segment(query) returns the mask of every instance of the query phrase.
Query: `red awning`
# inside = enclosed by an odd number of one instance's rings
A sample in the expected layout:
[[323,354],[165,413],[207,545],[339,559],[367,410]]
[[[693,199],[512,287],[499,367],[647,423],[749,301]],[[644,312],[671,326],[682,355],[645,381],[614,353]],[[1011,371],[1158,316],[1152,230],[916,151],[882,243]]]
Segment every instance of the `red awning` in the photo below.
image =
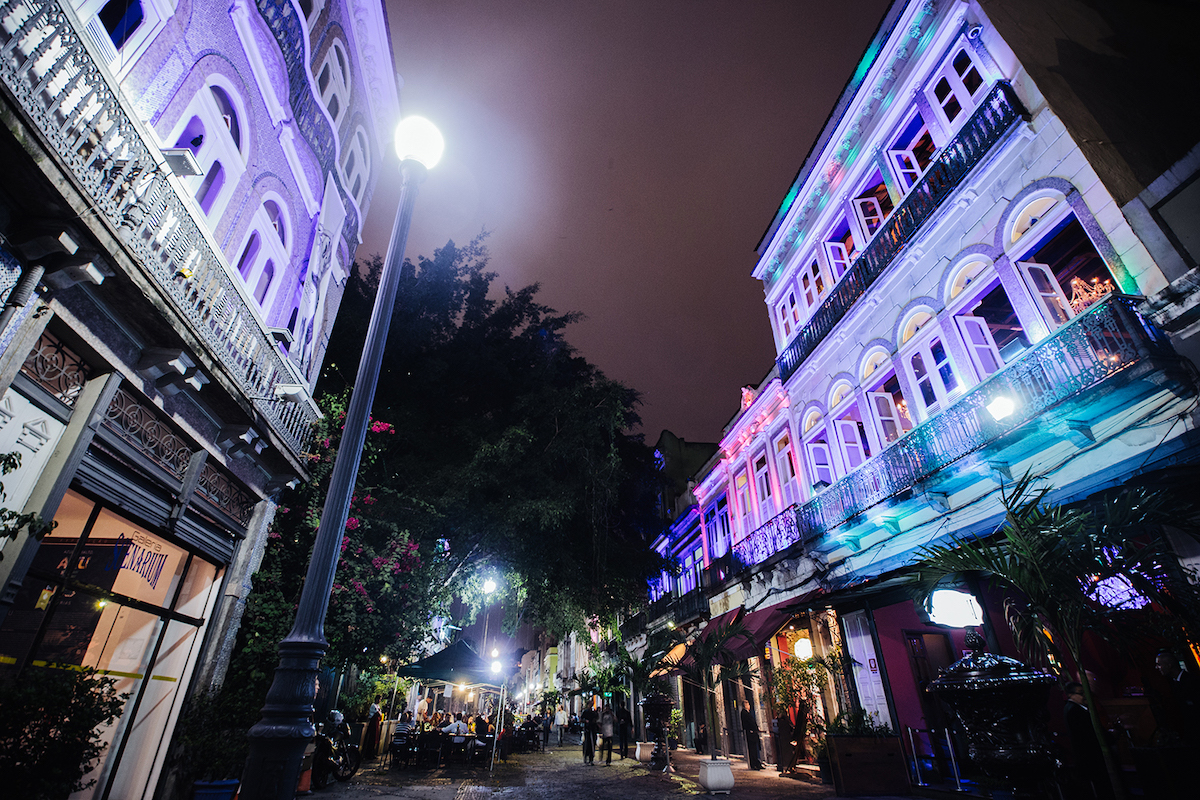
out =
[[738,607],[725,613],[710,621],[700,633],[698,638],[702,640],[707,638],[712,632],[724,625],[730,624],[742,618],[745,611],[743,605]]
[[797,605],[811,599],[824,592],[818,589],[799,597],[759,610],[745,614],[743,621],[753,640],[737,639],[732,649],[737,659],[742,660],[762,655],[764,645],[794,617]]

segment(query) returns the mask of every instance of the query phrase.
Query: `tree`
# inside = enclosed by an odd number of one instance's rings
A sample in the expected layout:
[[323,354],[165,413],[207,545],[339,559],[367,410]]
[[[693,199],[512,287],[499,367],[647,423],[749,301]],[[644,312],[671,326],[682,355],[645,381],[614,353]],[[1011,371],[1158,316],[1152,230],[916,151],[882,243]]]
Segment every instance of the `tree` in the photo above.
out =
[[[701,689],[704,700],[705,725],[709,732],[716,731],[716,688],[726,681],[739,681],[750,677],[754,672],[737,660],[734,650],[736,642],[743,641],[753,646],[753,637],[741,619],[720,624],[706,636],[702,635],[688,645],[683,655],[676,659],[667,658],[664,664],[668,669],[681,671],[686,679]],[[716,760],[716,747],[710,747],[711,759]],[[719,674],[714,681],[714,670],[719,668]]]
[[634,709],[635,741],[641,741],[644,733],[644,725],[641,719],[640,700],[659,678],[655,676],[664,671],[664,662],[670,649],[670,637],[661,631],[649,634],[646,650],[641,659],[636,659],[626,647],[621,646],[618,651],[619,665],[630,687],[631,697]]
[[798,743],[791,761],[782,772],[789,772],[807,753],[807,735],[810,727],[821,728],[823,720],[819,717],[817,699],[824,688],[828,685],[830,676],[838,667],[822,657],[814,655],[808,658],[785,656],[783,663],[772,675],[772,687],[776,704],[787,710]]
[[[37,513],[22,513],[0,506],[0,536],[15,540],[22,529],[27,529],[32,536],[39,540],[58,524],[54,521],[45,521]],[[14,472],[20,467],[21,453],[0,453],[0,476]],[[3,483],[0,483],[0,503],[6,499]],[[4,559],[2,553],[0,553],[0,560]]]
[[1163,525],[1180,526],[1195,518],[1195,508],[1179,497],[1138,488],[1127,488],[1088,507],[1057,506],[1046,503],[1049,487],[1036,491],[1028,474],[1002,495],[1006,518],[995,538],[970,540],[950,536],[950,544],[927,547],[918,552],[922,577],[930,585],[945,577],[963,573],[984,575],[993,586],[1005,590],[1004,615],[1019,647],[1032,658],[1051,665],[1073,662],[1078,671],[1096,738],[1100,744],[1115,797],[1125,797],[1118,764],[1105,738],[1082,657],[1086,634],[1093,634],[1122,647],[1150,635],[1178,642],[1195,633],[1200,616],[1200,590],[1179,561],[1163,534]]

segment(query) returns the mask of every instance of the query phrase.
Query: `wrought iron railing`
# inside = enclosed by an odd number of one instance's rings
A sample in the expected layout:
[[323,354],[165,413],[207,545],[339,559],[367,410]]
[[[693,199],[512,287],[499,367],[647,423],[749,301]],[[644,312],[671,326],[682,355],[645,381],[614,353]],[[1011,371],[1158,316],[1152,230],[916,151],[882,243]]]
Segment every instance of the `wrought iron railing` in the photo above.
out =
[[179,480],[183,478],[194,452],[187,441],[178,435],[155,408],[142,403],[133,394],[118,388],[105,414],[103,424],[143,456]]
[[677,625],[701,615],[709,609],[708,598],[702,589],[696,588],[678,597],[673,605],[674,619]]
[[962,181],[1025,112],[1008,82],[998,82],[961,130],[936,156],[922,177],[892,214],[809,320],[777,359],[781,380],[788,379],[896,257],[940,204]]
[[48,331],[43,331],[34,347],[30,350],[21,368],[21,372],[66,406],[73,409],[92,371],[81,356]]
[[107,81],[105,71],[95,63],[59,2],[51,0],[0,0],[0,78],[80,187],[96,213],[116,231],[147,276],[173,304],[183,322],[202,340],[295,456],[302,454],[317,413],[313,406],[271,400],[275,384],[295,382],[282,356],[244,295],[240,293],[221,252],[211,242],[160,167],[163,158]]
[[[1139,298],[1112,294],[1085,311],[939,413],[922,423],[885,449],[805,503],[784,512],[733,547],[735,569],[760,562],[795,543],[814,541],[842,522],[903,491],[1069,399],[1098,386],[1107,379],[1155,355],[1177,359],[1165,335],[1136,312]],[[1013,401],[1014,413],[997,421],[986,408],[998,396]]]
[[796,517],[797,505],[792,505],[741,540],[733,545],[731,552],[733,557],[731,561],[733,566],[756,564],[762,562],[772,555],[789,547],[801,539]]

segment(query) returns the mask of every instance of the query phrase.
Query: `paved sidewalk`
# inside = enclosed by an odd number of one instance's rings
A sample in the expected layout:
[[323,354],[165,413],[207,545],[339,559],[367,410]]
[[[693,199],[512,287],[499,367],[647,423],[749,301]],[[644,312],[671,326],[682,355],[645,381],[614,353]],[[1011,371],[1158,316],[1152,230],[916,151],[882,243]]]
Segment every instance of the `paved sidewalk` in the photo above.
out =
[[[390,769],[369,761],[351,781],[314,792],[308,800],[388,800],[395,798],[418,800],[586,800],[609,798],[616,800],[648,800],[665,797],[688,797],[704,794],[696,782],[702,757],[683,749],[672,752],[672,762],[677,771],[671,775],[629,759],[615,758],[611,766],[583,764],[580,746],[549,747],[545,753],[512,755],[507,762],[499,762],[490,776],[486,764],[434,769]],[[815,800],[834,797],[832,787],[796,778],[782,776],[772,768],[751,772],[740,759],[733,762],[735,785],[730,797],[746,800]]]

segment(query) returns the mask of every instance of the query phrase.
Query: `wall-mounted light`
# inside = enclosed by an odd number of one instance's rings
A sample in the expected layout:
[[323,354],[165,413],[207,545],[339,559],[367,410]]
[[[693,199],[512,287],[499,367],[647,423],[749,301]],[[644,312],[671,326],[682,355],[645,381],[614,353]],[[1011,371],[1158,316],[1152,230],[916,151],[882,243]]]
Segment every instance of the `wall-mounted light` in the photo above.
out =
[[999,421],[1012,415],[1015,411],[1016,405],[1013,399],[1004,395],[998,395],[988,403],[986,407],[988,411],[995,420]]
[[927,605],[930,621],[936,624],[952,627],[973,627],[983,624],[983,612],[978,602],[972,594],[950,589],[936,589],[927,600]]
[[794,645],[794,653],[797,658],[804,659],[810,659],[813,655],[813,648],[811,639],[805,637],[797,639]]

